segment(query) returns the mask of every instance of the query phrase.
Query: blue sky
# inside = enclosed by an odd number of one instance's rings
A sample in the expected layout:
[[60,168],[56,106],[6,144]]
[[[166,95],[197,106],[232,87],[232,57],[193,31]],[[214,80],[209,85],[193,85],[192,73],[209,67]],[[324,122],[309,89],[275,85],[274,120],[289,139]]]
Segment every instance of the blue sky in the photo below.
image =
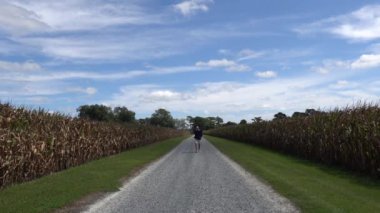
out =
[[234,1],[220,0],[135,0],[125,1],[75,0],[59,1],[37,0],[33,1],[19,0],[0,0],[0,101],[32,107],[42,107],[46,109],[75,115],[77,107],[84,104],[103,104],[111,106],[125,106],[136,112],[136,118],[149,117],[157,108],[166,108],[177,118],[184,118],[188,115],[195,116],[220,116],[226,121],[238,121],[259,116],[268,119],[280,111],[290,115],[295,111],[302,111],[307,108],[320,108],[325,110],[350,105],[359,101],[378,102],[380,93],[380,1],[337,1],[330,0],[306,1],[302,0],[274,1],[238,0]]

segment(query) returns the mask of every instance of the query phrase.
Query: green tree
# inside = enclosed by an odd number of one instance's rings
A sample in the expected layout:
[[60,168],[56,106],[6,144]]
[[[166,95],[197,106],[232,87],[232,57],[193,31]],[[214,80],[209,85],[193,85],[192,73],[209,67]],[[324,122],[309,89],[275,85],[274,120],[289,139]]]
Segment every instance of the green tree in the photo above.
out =
[[244,119],[242,119],[239,124],[240,125],[246,125],[247,123],[248,122]]
[[278,112],[278,113],[274,115],[274,120],[279,120],[287,118],[287,115],[281,112]]
[[217,116],[216,119],[216,126],[218,127],[222,125],[223,123],[223,119],[221,117]]
[[218,117],[206,117],[206,118],[198,116],[194,117],[190,116],[187,116],[186,120],[188,121],[192,129],[193,128],[198,125],[201,129],[206,130],[215,128],[221,126],[223,123],[223,119],[217,116]]
[[150,122],[150,118],[146,118],[144,119],[138,119],[138,121],[137,122],[142,125],[148,125],[152,122]]
[[134,122],[135,120],[135,112],[128,110],[128,108],[124,107],[115,107],[113,110],[113,115],[116,121],[123,122]]
[[189,126],[186,120],[187,119],[174,119],[175,127],[177,129],[189,129]]
[[175,124],[173,117],[172,117],[170,112],[166,110],[161,108],[162,109],[157,109],[152,115],[150,119],[150,122],[152,125],[164,127],[174,128]]
[[305,111],[305,115],[306,114],[309,116],[320,114],[323,114],[323,112],[318,110],[312,109],[306,109]]
[[292,118],[305,117],[309,116],[307,115],[309,114],[300,112],[295,112],[292,114]]
[[237,123],[229,121],[222,126],[233,126],[237,125]]
[[103,105],[99,105],[98,104],[94,105],[84,105],[80,106],[77,110],[78,114],[78,117],[81,118],[88,119],[96,121],[109,121],[113,120],[113,116],[112,109],[109,107]]
[[252,119],[252,122],[255,123],[259,123],[263,121],[264,120],[260,117],[254,117],[256,118]]
[[199,126],[201,129],[206,130],[207,126],[208,126],[207,121],[205,118],[199,116],[195,116],[197,117],[192,118],[191,122],[192,124],[192,128],[196,126]]

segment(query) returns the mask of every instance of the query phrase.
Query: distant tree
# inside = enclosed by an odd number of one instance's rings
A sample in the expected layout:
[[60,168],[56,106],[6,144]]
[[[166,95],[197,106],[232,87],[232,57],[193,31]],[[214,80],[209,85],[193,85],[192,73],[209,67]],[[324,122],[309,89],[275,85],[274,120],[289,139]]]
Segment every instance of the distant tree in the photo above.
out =
[[206,125],[205,129],[211,129],[215,128],[217,124],[217,120],[216,117],[207,117],[206,120]]
[[247,124],[247,121],[244,119],[242,119],[239,124],[239,125],[243,125]]
[[101,105],[95,104],[97,105],[83,105],[78,108],[77,111],[79,113],[78,116],[80,118],[88,119],[96,121],[109,121],[113,120],[113,116],[112,109],[109,107],[102,105]]
[[233,126],[237,125],[237,123],[229,121],[222,126]]
[[216,119],[216,126],[218,127],[222,125],[223,123],[223,119],[221,117],[217,116]]
[[278,112],[278,113],[274,115],[274,120],[278,120],[287,118],[286,114],[282,113],[283,112]]
[[150,118],[146,118],[144,119],[139,119],[138,122],[140,125],[149,125],[150,123]]
[[174,128],[175,124],[173,117],[172,117],[170,112],[166,110],[161,108],[162,109],[157,109],[152,115],[150,119],[150,122],[152,125],[164,127]]
[[292,114],[292,118],[306,117],[309,115],[306,113],[299,112],[295,112]]
[[176,125],[174,125],[176,129],[189,129],[189,125],[186,119],[174,119],[174,124]]
[[308,116],[319,114],[323,112],[313,109],[306,109],[305,112],[306,115],[307,113],[307,117]]
[[208,122],[209,121],[205,118],[198,116],[194,117],[192,119],[192,128],[196,127],[194,126],[198,126],[203,130],[207,130],[209,125]]
[[260,117],[254,117],[256,118],[252,119],[252,122],[255,123],[259,123],[263,121],[264,120]]
[[188,115],[186,119],[192,129],[193,128],[198,125],[201,129],[206,130],[212,129],[223,125],[223,119],[217,116],[218,117],[203,117],[197,116],[195,117],[189,116]]
[[113,110],[113,115],[116,121],[123,122],[131,122],[135,121],[135,112],[128,110],[128,108],[124,107],[115,107]]

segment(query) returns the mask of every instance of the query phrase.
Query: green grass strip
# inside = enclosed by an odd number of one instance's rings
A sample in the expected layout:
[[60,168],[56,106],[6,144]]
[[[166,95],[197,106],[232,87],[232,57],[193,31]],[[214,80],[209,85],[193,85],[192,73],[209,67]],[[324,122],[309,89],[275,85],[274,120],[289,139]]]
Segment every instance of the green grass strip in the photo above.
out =
[[131,174],[135,170],[141,167],[167,153],[180,143],[185,137],[180,137],[138,148],[126,151],[120,154],[98,160],[60,172],[32,181],[8,187],[0,192],[0,212],[4,213],[13,212],[50,212],[69,204],[87,195],[97,192],[105,192],[116,191],[121,184],[121,179]]
[[304,212],[358,212],[362,213],[369,212],[380,212],[380,181],[365,177],[360,177],[347,172],[325,166],[272,151],[255,146],[214,137],[207,136],[207,139],[222,152],[238,163],[244,168],[270,185],[278,192],[293,202]]

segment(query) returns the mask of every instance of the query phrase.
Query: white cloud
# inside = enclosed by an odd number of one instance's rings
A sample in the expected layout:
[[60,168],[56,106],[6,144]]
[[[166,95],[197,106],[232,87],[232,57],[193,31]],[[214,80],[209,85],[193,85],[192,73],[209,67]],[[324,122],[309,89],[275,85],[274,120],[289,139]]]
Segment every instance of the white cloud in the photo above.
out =
[[330,84],[329,87],[333,89],[345,89],[349,88],[354,87],[358,84],[354,83],[344,80],[339,80],[333,84]]
[[294,30],[302,34],[306,34],[320,32],[325,32],[333,34],[346,39],[364,41],[374,40],[380,38],[380,7],[379,3],[374,5],[368,5],[350,13],[322,20],[306,25],[300,27]]
[[261,72],[256,72],[256,76],[258,76],[260,78],[273,78],[277,77],[277,73],[273,71],[263,71]]
[[85,89],[85,93],[90,94],[88,95],[93,95],[97,93],[97,89],[93,87],[89,87]]
[[88,95],[93,95],[97,93],[97,89],[93,87],[81,88],[83,87],[75,87],[71,88],[68,88],[66,92],[82,93],[84,93]]
[[178,73],[195,72],[203,71],[211,69],[208,67],[186,66],[180,66],[176,67],[151,67],[146,70],[133,70],[121,72],[108,72],[104,73],[96,72],[74,71],[59,71],[61,72],[47,71],[41,72],[34,74],[35,73],[10,72],[0,75],[0,80],[10,82],[47,82],[68,80],[75,79],[79,79],[106,80],[111,80],[130,79],[139,77],[143,76],[164,75],[174,74]]
[[210,60],[207,62],[203,62],[201,61],[196,63],[196,66],[201,66],[218,67],[228,67],[236,65],[236,62],[229,60],[225,59],[222,59],[218,60]]
[[358,59],[352,60],[348,60],[344,61],[340,60],[325,60],[323,61],[321,66],[315,66],[311,67],[311,70],[318,73],[323,74],[328,74],[332,72],[341,71],[347,71],[362,70],[380,67],[380,54],[362,54]]
[[[127,104],[133,109],[138,109],[138,113],[146,113],[151,112],[159,106],[167,109],[172,112],[181,113],[185,116],[188,115],[205,115],[204,112],[211,112],[210,116],[214,116],[218,115],[224,118],[231,118],[235,116],[237,122],[242,119],[239,115],[245,114],[250,114],[251,118],[258,116],[262,116],[266,118],[271,118],[276,113],[281,110],[289,115],[295,111],[300,111],[310,108],[317,108],[328,109],[339,106],[345,106],[359,100],[374,101],[378,100],[378,96],[379,86],[373,85],[371,90],[364,86],[359,84],[342,81],[335,82],[341,89],[326,87],[326,83],[332,80],[319,76],[307,76],[309,77],[286,79],[276,79],[263,82],[249,83],[227,82],[212,82],[193,85],[189,88],[183,91],[165,88],[165,86],[151,85],[139,85],[122,87],[119,93],[114,94],[112,98],[103,102],[113,105],[123,105]],[[153,98],[152,93],[156,96],[166,98]],[[250,119],[250,117],[245,117],[245,119]]]
[[141,30],[132,30],[129,28],[116,28],[105,30],[92,31],[88,33],[73,33],[52,35],[50,34],[42,34],[25,37],[12,37],[12,40],[28,48],[33,47],[34,50],[49,57],[63,61],[68,60],[72,62],[100,63],[106,61],[125,61],[130,62],[130,61],[155,59],[182,54],[206,44],[222,38],[247,36],[247,32],[242,33],[240,29],[230,29],[226,26],[216,26],[218,27],[198,28],[176,28],[162,27],[138,28]]
[[22,34],[26,32],[35,32],[46,28],[47,26],[42,22],[38,20],[39,18],[37,14],[32,11],[26,9],[3,1],[0,5],[0,28],[1,30],[17,34]]
[[351,70],[351,62],[349,61],[345,61],[333,59],[328,59],[330,60],[325,60],[323,61],[321,66],[315,66],[311,67],[311,70],[318,73],[323,74],[328,74],[332,72],[339,71]]
[[259,52],[248,49],[244,49],[242,50],[238,53],[238,61],[242,61],[247,60],[258,58],[266,54],[263,52]]
[[353,69],[364,69],[378,67],[380,66],[380,54],[363,54],[365,55],[361,55],[359,59],[355,60],[351,65]]
[[222,59],[214,59],[206,62],[200,61],[195,64],[196,66],[201,67],[221,68],[223,68],[228,71],[235,72],[242,72],[249,71],[250,69],[250,67],[246,65],[236,63],[236,62],[232,60]]
[[149,11],[135,2],[110,1],[106,2],[98,0],[75,0],[57,1],[41,0],[37,1],[17,0],[12,1],[7,1],[0,6],[0,22],[3,29],[12,33],[25,33],[41,31],[69,31],[97,29],[105,27],[121,25],[138,25],[163,23],[163,15]]
[[331,72],[331,70],[329,68],[325,67],[312,67],[312,69],[311,67],[312,71],[322,74],[327,74]]
[[[109,31],[88,34],[74,35],[58,36],[52,37],[38,36],[22,38],[14,38],[14,40],[26,46],[38,47],[43,54],[57,59],[74,61],[99,63],[103,61],[126,61],[143,60],[155,58],[160,58],[181,53],[186,46],[187,41],[192,38],[186,37],[182,40],[177,42],[172,42],[176,36],[180,36],[185,32],[173,31],[168,32],[165,30],[152,30],[129,33],[128,30],[121,30]],[[125,34],[128,34],[127,39]]]
[[249,66],[241,64],[237,64],[233,66],[231,66],[226,68],[227,71],[236,72],[244,72],[249,71],[252,69]]
[[207,12],[209,9],[209,5],[213,3],[213,0],[187,0],[180,3],[174,5],[175,10],[181,13],[182,15],[187,16],[192,15],[198,12]]
[[227,49],[219,49],[218,52],[219,54],[226,55],[231,55],[232,54],[231,50]]
[[156,102],[167,101],[171,101],[180,100],[185,98],[181,93],[172,91],[170,90],[154,90],[146,94],[141,96],[143,102]]
[[331,28],[331,32],[335,34],[339,35],[345,38],[363,40],[371,40],[380,38],[380,5],[369,5],[355,11],[348,15],[339,18],[339,24]]
[[32,61],[27,61],[22,63],[16,62],[0,61],[0,73],[1,71],[18,72],[25,72],[38,71],[42,70],[42,68],[39,64]]

